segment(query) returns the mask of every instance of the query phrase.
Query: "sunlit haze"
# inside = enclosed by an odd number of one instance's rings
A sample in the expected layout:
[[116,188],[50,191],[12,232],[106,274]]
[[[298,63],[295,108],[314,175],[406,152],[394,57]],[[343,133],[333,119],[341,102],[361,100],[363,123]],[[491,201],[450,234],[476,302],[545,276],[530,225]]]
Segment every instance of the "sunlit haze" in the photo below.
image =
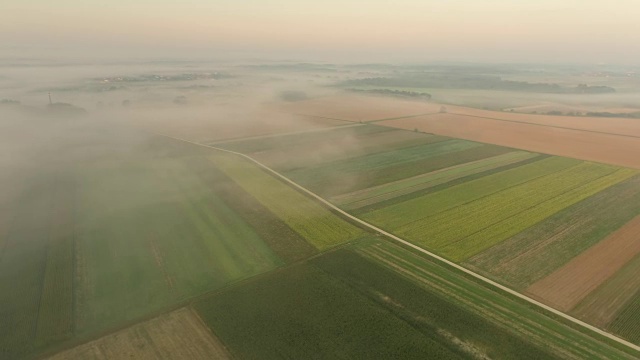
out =
[[636,0],[540,0],[536,1],[504,0],[461,0],[439,1],[432,0],[310,1],[306,0],[242,1],[202,0],[115,0],[106,2],[94,0],[4,0],[0,6],[0,52],[6,56],[19,57],[45,54],[49,57],[72,56],[123,58],[158,56],[174,58],[200,58],[251,57],[281,59],[337,61],[455,61],[587,63],[609,63],[634,64],[640,56],[640,34],[637,30],[637,16],[640,12],[640,3]]

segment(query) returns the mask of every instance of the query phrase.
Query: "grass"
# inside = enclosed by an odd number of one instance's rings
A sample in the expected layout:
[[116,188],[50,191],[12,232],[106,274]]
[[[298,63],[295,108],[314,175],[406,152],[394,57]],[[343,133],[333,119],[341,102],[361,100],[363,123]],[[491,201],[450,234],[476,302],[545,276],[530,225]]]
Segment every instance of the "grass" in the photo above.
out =
[[580,253],[604,238],[640,213],[640,176],[634,176],[570,206],[507,240],[469,259],[466,265],[514,288],[521,290],[556,270]]
[[512,152],[441,170],[419,175],[393,182],[357,191],[352,193],[341,195],[331,199],[335,204],[346,210],[352,210],[371,205],[400,196],[422,190],[431,188],[461,178],[533,158],[538,155],[532,153],[517,151]]
[[502,172],[497,173],[468,182],[447,188],[443,190],[377,210],[363,215],[364,219],[387,229],[396,229],[404,225],[439,213],[456,207],[466,203],[530,181],[543,176],[563,170],[580,163],[581,161],[556,157],[552,157]]
[[258,167],[246,160],[234,155],[221,154],[211,156],[212,161],[229,177],[294,230],[317,248],[321,250],[364,236],[364,231],[348,223],[314,201],[268,174]]

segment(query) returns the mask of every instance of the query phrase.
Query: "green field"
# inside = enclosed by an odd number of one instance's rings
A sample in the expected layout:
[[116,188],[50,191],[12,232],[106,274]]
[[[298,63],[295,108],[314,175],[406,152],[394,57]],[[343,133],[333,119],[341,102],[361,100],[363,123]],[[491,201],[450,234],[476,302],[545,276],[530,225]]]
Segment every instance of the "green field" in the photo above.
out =
[[323,249],[348,241],[356,239],[365,235],[362,230],[348,223],[317,203],[264,171],[251,162],[233,155],[222,154],[211,156],[212,161],[224,172],[255,198],[264,206],[280,218],[290,227],[318,248]]
[[610,329],[614,332],[622,337],[627,339],[632,342],[637,344],[640,343],[640,290],[623,310],[622,310],[611,324]]
[[484,177],[430,194],[386,207],[363,215],[364,219],[387,229],[393,229],[435,214],[451,209],[469,202],[527,182],[546,175],[554,173],[578,164],[579,161],[571,159],[552,157]]
[[522,231],[573,204],[632,176],[635,172],[625,169],[603,177],[581,186],[569,190],[556,196],[548,198],[542,202],[521,211],[514,215],[503,218],[500,222],[476,232],[460,241],[445,246],[442,250],[442,254],[449,256],[458,261],[465,259],[498,243]]
[[[636,171],[613,166],[560,157],[537,154],[459,140],[442,138],[435,141],[432,135],[406,132],[424,137],[425,143],[413,138],[409,145],[391,141],[377,144],[372,140],[401,134],[380,130],[374,124],[322,133],[287,137],[280,146],[275,138],[264,144],[262,139],[244,141],[234,145],[234,150],[244,151],[346,210],[359,217],[435,253],[474,269],[488,277],[521,291],[533,282],[554,271],[637,215]],[[327,146],[325,141],[343,139],[349,131],[352,142],[340,155],[339,149],[326,156],[319,155]],[[588,297],[591,302],[585,313],[576,312],[588,321],[597,321],[592,310],[602,306],[597,298]],[[603,299],[611,298],[601,291],[594,293]],[[296,165],[286,166],[289,159]]]
[[[580,178],[577,167],[575,171],[568,171],[556,177],[552,175],[521,186],[515,187],[444,212],[432,217],[400,227],[396,232],[401,235],[441,254],[455,261],[461,261],[506,239],[541,221],[568,206],[629,177],[636,172],[629,170],[619,170],[611,175],[608,168],[599,173],[592,168],[588,169],[593,177],[582,174],[584,181],[575,183],[575,177]],[[469,214],[474,214],[473,219],[468,219]],[[454,227],[449,225],[453,223],[458,225]]]
[[[313,255],[320,249],[364,236],[365,232],[337,217],[323,207],[235,155],[216,155],[215,160],[224,167],[221,172],[210,158],[215,151],[156,136],[125,152],[107,148],[97,160],[52,169],[44,168],[24,183],[25,190],[6,211],[12,218],[1,241],[0,258],[0,358],[20,358],[66,343],[76,342],[175,306],[203,293]],[[259,181],[261,190],[243,189],[251,181]]]
[[466,265],[506,284],[517,289],[524,289],[536,281],[551,273],[580,253],[604,238],[640,213],[640,176],[634,176],[560,211],[537,224],[501,243],[467,260]]
[[331,199],[333,203],[347,210],[354,210],[366,206],[370,206],[377,203],[404,195],[427,189],[459,179],[529,159],[537,156],[537,154],[515,151],[512,152],[464,164],[441,170],[419,175],[412,177],[337,196]]
[[[484,318],[519,334],[533,343],[538,343],[565,358],[622,358],[627,357],[607,345],[590,343],[585,339],[586,334],[594,336],[591,332],[562,319],[551,316],[540,309],[506,294],[492,290],[468,277],[458,273],[424,256],[384,242],[366,243],[355,244],[358,252],[399,273],[410,279],[420,286],[437,292],[450,302],[470,311],[482,314]],[[623,346],[600,337],[600,339],[617,349],[622,349],[629,354],[639,354]]]
[[603,343],[593,341],[588,336],[543,315],[525,305],[510,299],[428,260],[386,242],[366,241],[349,248],[336,250],[306,262],[245,282],[195,303],[195,308],[235,357],[244,359],[297,358],[515,358],[523,359],[562,358],[633,358],[633,353],[626,353]]

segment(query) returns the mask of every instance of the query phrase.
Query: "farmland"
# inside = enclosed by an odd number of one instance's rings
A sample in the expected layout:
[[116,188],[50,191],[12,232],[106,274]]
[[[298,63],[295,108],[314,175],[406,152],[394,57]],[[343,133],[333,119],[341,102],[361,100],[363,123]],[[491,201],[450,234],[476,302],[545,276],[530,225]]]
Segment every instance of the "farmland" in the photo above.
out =
[[[367,221],[426,249],[470,268],[546,303],[579,316],[589,322],[607,325],[626,308],[638,285],[623,285],[624,269],[635,253],[618,248],[617,253],[604,239],[640,213],[635,200],[639,195],[637,171],[583,160],[552,156],[407,131],[409,138],[401,142],[389,140],[378,143],[372,140],[400,138],[396,130],[383,129],[379,126],[369,124],[291,137],[283,136],[281,144],[275,137],[267,141],[249,139],[221,145],[235,151],[244,152],[279,170],[290,178],[326,198],[336,205]],[[611,260],[624,251],[625,259],[616,262],[616,267],[607,266],[607,272],[598,271],[600,282],[585,283],[578,298],[561,291],[553,291],[553,297],[530,286],[564,267],[575,268],[571,273],[587,273],[591,263],[589,252],[603,256],[604,249],[611,249]],[[610,303],[604,316],[597,309],[605,305],[599,298],[610,299],[600,287],[621,292],[614,309]],[[312,150],[327,148],[326,139],[333,147],[327,156],[320,156]],[[340,151],[345,138],[349,139],[347,149],[362,149],[358,151]],[[581,282],[570,281],[572,286],[579,287]],[[597,319],[601,316],[607,317],[606,324]],[[571,306],[561,305],[569,300]],[[561,287],[566,292],[572,287]],[[287,152],[289,145],[295,150]]]
[[[78,141],[86,155],[49,165],[45,156],[19,187],[22,191],[3,198],[0,238],[0,358],[27,358],[64,350],[57,358],[131,356],[135,357],[210,356],[247,358],[312,357],[320,352],[330,357],[547,358],[634,358],[634,352],[544,310],[464,276],[434,260],[376,238],[354,219],[348,219],[247,158],[162,136],[128,132],[115,143],[99,134]],[[354,215],[423,248],[562,311],[636,343],[640,296],[637,275],[640,259],[634,236],[640,211],[640,177],[635,170],[577,158],[567,158],[486,143],[382,125],[408,118],[369,123],[335,120],[350,117],[346,109],[336,108],[336,119],[292,116],[303,123],[230,129],[226,132],[171,124],[189,133],[184,136],[250,156]],[[415,104],[389,109],[388,117],[401,117],[414,109],[439,111],[434,104]],[[543,126],[515,118],[502,122],[511,126]],[[190,334],[164,347],[171,332]],[[423,116],[444,118],[453,114],[441,113]]]
[[[262,139],[222,144],[219,146],[235,151],[243,152],[274,168],[293,180],[321,195],[331,197],[380,185],[435,171],[511,153],[511,149],[437,136],[387,129],[377,126],[366,125],[345,129],[337,129],[320,133],[295,135],[295,137],[283,136],[281,144],[276,137],[263,142]],[[324,137],[335,142],[328,144]],[[528,155],[516,160],[524,161]],[[506,166],[509,162],[505,161],[501,166]]]
[[6,211],[17,220],[10,223],[2,240],[0,291],[0,357],[20,358],[55,347],[80,341],[173,307],[201,294],[314,255],[320,250],[364,236],[365,232],[339,218],[329,211],[258,168],[234,155],[213,155],[213,151],[161,137],[147,137],[126,152],[102,147],[99,159],[52,169],[44,167],[24,187],[24,191]]
[[635,168],[640,168],[640,163],[637,157],[630,155],[640,150],[640,138],[565,128],[508,121],[448,113],[394,120],[384,121],[380,123],[382,125],[411,130],[417,129],[421,131],[464,139],[518,148],[525,150],[600,162]]
[[203,319],[227,346],[232,355],[241,358],[302,358],[312,356],[362,358],[387,355],[414,358],[436,357],[441,358],[581,358],[588,357],[611,358],[633,358],[632,352],[627,354],[604,343],[584,342],[585,335],[500,294],[494,292],[428,260],[388,243],[369,240],[322,255],[305,263],[272,273],[256,281],[248,281],[197,302],[194,306]]
[[636,236],[640,222],[640,218],[636,217],[620,229],[576,257],[564,266],[553,273],[531,285],[526,292],[544,299],[557,307],[566,311],[573,307],[589,293],[604,282],[640,253],[640,244],[637,240]]
[[[322,249],[362,237],[365,232],[339,218],[328,210],[276,179],[248,161],[227,155],[212,155],[211,159],[218,167],[267,208],[286,223],[290,227],[318,248]],[[297,204],[293,208],[291,204]]]
[[[588,294],[579,304],[572,309],[571,313],[577,317],[585,320],[604,328],[608,326],[625,307],[630,303],[640,287],[640,280],[637,274],[640,268],[640,256],[637,256],[596,289]],[[627,314],[633,316],[633,312],[629,311]]]
[[[631,155],[640,151],[640,124],[632,119],[575,117],[531,114],[517,114],[501,111],[491,111],[460,106],[445,105],[448,113],[440,113],[440,104],[416,102],[381,97],[348,95],[340,94],[339,96],[327,97],[296,103],[295,107],[283,109],[291,113],[358,121],[379,121],[380,125],[409,130],[417,130],[435,134],[517,148],[530,151],[563,156],[636,168],[640,168],[638,157]],[[382,109],[394,109],[406,103],[414,103],[403,107],[404,111],[386,111]]]
[[57,354],[48,359],[53,360],[83,359],[90,360],[131,358],[136,359],[192,359],[196,360],[215,359],[230,359],[224,347],[202,323],[194,313],[188,309],[181,309],[138,324],[96,340]]

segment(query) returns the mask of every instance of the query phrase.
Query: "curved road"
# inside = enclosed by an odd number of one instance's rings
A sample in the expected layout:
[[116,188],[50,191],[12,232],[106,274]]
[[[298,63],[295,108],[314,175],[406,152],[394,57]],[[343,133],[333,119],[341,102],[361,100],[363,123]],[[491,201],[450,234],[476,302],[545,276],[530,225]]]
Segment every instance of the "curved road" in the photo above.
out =
[[603,330],[582,321],[533,299],[470,270],[398,237],[350,214],[337,207],[323,198],[298,184],[258,161],[247,155],[237,152],[203,144],[163,134],[159,134],[172,139],[237,155],[247,159],[298,189],[321,202],[333,210],[350,219],[374,231],[427,255],[476,278],[499,289],[548,311],[565,319],[637,351],[640,351],[640,347]]

